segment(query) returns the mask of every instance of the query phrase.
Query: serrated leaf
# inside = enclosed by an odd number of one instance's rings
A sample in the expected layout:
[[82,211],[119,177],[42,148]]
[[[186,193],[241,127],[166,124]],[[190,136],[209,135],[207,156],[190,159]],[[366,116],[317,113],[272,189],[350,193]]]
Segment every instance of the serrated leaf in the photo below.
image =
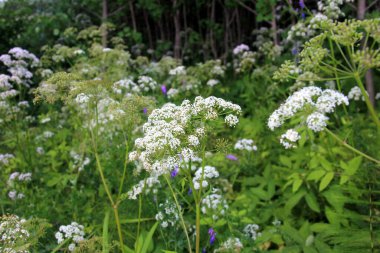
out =
[[323,191],[330,183],[334,177],[334,172],[328,172],[322,179],[319,186],[319,191]]

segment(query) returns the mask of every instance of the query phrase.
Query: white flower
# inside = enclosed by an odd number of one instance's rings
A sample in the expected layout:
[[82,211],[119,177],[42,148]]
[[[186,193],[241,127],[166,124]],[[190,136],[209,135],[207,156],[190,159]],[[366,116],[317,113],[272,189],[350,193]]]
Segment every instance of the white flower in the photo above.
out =
[[257,151],[257,147],[258,146],[254,145],[254,141],[251,139],[239,139],[235,144],[234,149],[240,150],[253,151]]
[[186,70],[184,66],[179,66],[175,68],[170,70],[169,73],[169,75],[173,76],[180,75],[186,75]]
[[228,123],[226,124],[233,127],[236,126],[239,121],[238,117],[234,115],[229,114],[229,116],[228,114],[225,118],[225,122]]
[[308,128],[309,128],[315,132],[318,132],[323,130],[327,125],[327,121],[329,118],[323,114],[319,113],[320,112],[317,112],[313,113],[308,116],[306,121],[307,123]]
[[233,54],[236,55],[237,55],[245,51],[249,51],[250,50],[248,46],[244,44],[241,44],[237,46],[233,49]]
[[261,234],[262,233],[258,232],[260,228],[257,224],[249,224],[243,229],[245,230],[243,230],[246,236],[251,238],[253,240],[257,240],[255,239],[258,239],[256,238],[261,236]]
[[[361,101],[365,101],[365,99],[363,95],[362,94],[361,89],[357,86],[353,87],[349,92],[348,95],[348,99],[356,101],[363,100]],[[368,93],[367,94],[368,96]]]
[[198,137],[194,136],[195,135],[190,135],[188,138],[189,144],[192,146],[198,146],[200,143]]
[[214,79],[210,79],[209,81],[208,79],[207,85],[211,87],[213,87],[218,84],[219,84],[219,80]]
[[292,129],[288,129],[285,134],[281,135],[280,142],[286,149],[288,149],[296,147],[296,146],[294,143],[298,141],[301,138],[298,132]]

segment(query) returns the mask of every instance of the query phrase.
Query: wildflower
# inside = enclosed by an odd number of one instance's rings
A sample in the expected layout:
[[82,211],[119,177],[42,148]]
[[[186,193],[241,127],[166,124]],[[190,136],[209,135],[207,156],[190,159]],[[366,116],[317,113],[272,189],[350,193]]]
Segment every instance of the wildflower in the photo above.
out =
[[158,208],[160,211],[155,215],[156,220],[161,222],[161,227],[166,228],[170,226],[172,227],[175,226],[179,219],[179,216],[178,211],[174,203],[171,202],[167,200],[163,203],[160,203]]
[[[348,99],[356,101],[362,100],[363,101],[365,100],[360,88],[357,86],[353,87],[349,92],[347,98],[348,96]],[[368,93],[367,94],[368,96]]]
[[179,169],[178,165],[176,165],[172,171],[171,173],[171,177],[174,178],[176,176],[177,176]]
[[262,235],[260,234],[262,233],[258,232],[260,228],[259,225],[255,224],[249,224],[244,228],[243,232],[244,230],[245,235],[253,240],[256,240],[258,236],[259,237]]
[[213,228],[210,228],[208,231],[208,233],[210,237],[209,241],[211,246],[212,245],[213,245],[216,239],[216,233]]
[[68,239],[71,243],[69,245],[68,250],[71,252],[75,250],[76,246],[79,242],[84,241],[84,235],[85,235],[83,226],[75,222],[73,222],[69,225],[63,226],[63,225],[59,227],[59,230],[55,235],[58,244],[61,244],[64,240]]
[[162,85],[161,88],[162,93],[165,95],[167,94],[167,90],[165,85]]
[[237,157],[231,154],[227,154],[229,155],[226,155],[226,158],[233,161],[237,161],[239,159]]
[[202,184],[202,188],[206,188],[209,184],[207,180],[208,179],[216,178],[219,177],[219,173],[216,169],[215,167],[210,166],[206,166],[203,168],[198,168],[193,179],[194,189],[199,190],[201,185],[199,184]]
[[239,238],[229,238],[227,241],[223,242],[219,248],[214,251],[214,253],[221,252],[234,252],[239,253],[243,249],[243,245],[240,240]]
[[147,114],[148,110],[147,108],[143,108],[143,113],[146,114]]
[[233,54],[236,55],[243,53],[245,51],[249,51],[249,47],[248,46],[244,44],[241,44],[237,46],[233,49]]
[[175,68],[170,70],[169,73],[169,75],[173,76],[182,75],[186,75],[186,70],[184,66],[179,66]]
[[282,135],[281,134],[280,143],[287,149],[288,149],[296,147],[296,145],[292,143],[298,142],[297,141],[301,138],[298,132],[292,129],[288,129],[286,133]]
[[250,139],[239,139],[235,144],[234,149],[240,150],[253,151],[257,151],[257,147],[258,146],[254,145],[254,141]]

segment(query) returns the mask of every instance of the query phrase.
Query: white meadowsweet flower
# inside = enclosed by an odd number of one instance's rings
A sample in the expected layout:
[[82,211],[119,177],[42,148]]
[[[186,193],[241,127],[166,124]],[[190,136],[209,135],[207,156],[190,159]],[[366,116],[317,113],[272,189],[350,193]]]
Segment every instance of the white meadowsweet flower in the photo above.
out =
[[179,66],[175,68],[170,70],[169,73],[169,75],[173,76],[182,75],[186,75],[186,68],[183,66]]
[[74,251],[78,243],[85,240],[84,237],[85,233],[84,232],[84,226],[81,225],[76,222],[72,222],[70,225],[66,225],[66,226],[63,225],[59,227],[59,231],[55,233],[55,238],[57,239],[57,243],[60,244],[67,239],[70,243],[67,249],[71,252]]
[[228,125],[232,127],[236,126],[238,124],[239,120],[237,116],[230,114],[225,117],[225,121],[227,124]]

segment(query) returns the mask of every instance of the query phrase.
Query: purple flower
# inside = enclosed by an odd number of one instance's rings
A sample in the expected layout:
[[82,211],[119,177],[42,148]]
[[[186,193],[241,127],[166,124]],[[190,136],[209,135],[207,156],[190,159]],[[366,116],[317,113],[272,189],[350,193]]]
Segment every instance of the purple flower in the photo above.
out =
[[147,114],[148,111],[147,108],[144,108],[143,111],[144,114]]
[[239,159],[237,157],[231,154],[227,154],[229,155],[226,155],[226,158],[233,161],[237,161]]
[[216,237],[216,232],[212,229],[214,228],[210,228],[208,231],[208,233],[210,237],[210,245],[213,245],[214,241],[215,243]]
[[298,48],[297,47],[293,47],[291,51],[291,52],[293,55],[297,55],[298,53]]
[[188,193],[188,195],[191,195],[192,194],[192,190],[193,189],[189,188]]
[[161,90],[164,95],[168,94],[167,93],[167,89],[165,85],[164,84],[161,86]]
[[304,19],[305,19],[306,15],[303,11],[301,14],[301,18]]
[[177,176],[179,170],[178,165],[175,165],[174,169],[171,171],[171,176],[173,179],[176,175]]
[[303,8],[304,10],[305,6],[304,0],[299,0],[299,5],[302,10]]
[[206,253],[206,248],[203,248],[202,251],[202,253]]

